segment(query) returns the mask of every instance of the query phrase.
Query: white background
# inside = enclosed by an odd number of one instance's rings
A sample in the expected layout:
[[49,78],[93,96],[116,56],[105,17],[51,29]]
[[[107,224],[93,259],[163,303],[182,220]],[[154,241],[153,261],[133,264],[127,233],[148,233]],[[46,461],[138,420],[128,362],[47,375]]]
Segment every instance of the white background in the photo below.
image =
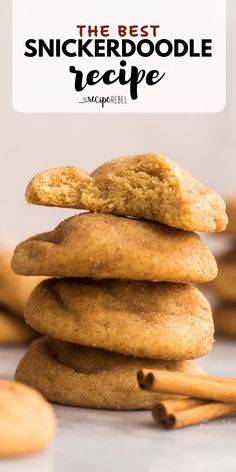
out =
[[[13,103],[16,110],[23,112],[172,112],[218,112],[225,106],[225,23],[224,0],[146,0],[145,3],[134,0],[119,0],[115,6],[111,0],[59,0],[13,0]],[[191,58],[187,55],[179,58],[172,57],[160,58],[155,54],[147,58],[143,58],[138,55],[126,58],[128,78],[131,64],[147,71],[156,69],[167,74],[157,85],[148,86],[143,82],[138,86],[139,98],[134,101],[129,96],[129,87],[116,84],[108,86],[101,83],[88,87],[78,94],[74,88],[74,74],[69,73],[69,65],[85,71],[97,69],[103,72],[109,69],[119,70],[121,58],[92,58],[85,56],[81,58],[70,58],[63,56],[59,58],[37,57],[31,58],[24,56],[26,40],[30,38],[47,40],[51,38],[67,39],[79,37],[76,24],[93,25],[111,24],[111,38],[115,38],[117,24],[135,25],[158,24],[160,28],[156,40],[166,38],[172,41],[176,38],[188,40],[194,38],[199,49],[201,39],[212,39],[213,49],[212,58]],[[104,109],[95,104],[79,104],[82,98],[88,95],[106,96],[111,95],[127,95],[128,105],[106,105]],[[136,41],[144,38],[130,38]]]

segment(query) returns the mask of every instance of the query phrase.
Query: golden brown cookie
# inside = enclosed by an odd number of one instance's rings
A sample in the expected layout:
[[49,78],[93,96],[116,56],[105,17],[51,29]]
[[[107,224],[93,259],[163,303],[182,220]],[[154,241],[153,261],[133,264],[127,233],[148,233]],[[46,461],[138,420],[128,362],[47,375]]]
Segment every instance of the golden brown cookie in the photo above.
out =
[[36,277],[20,277],[13,272],[10,266],[11,259],[14,252],[6,251],[1,251],[0,254],[0,306],[3,306],[18,315],[23,317],[24,307],[26,301],[34,287],[42,280],[42,278]]
[[236,301],[236,249],[233,249],[221,256],[218,260],[218,267],[219,271],[216,279],[208,285],[209,289],[210,289],[215,293],[224,299],[229,300]]
[[0,345],[21,344],[27,343],[36,337],[35,331],[25,324],[27,323],[22,320],[0,308]]
[[150,409],[159,398],[168,398],[168,395],[152,393],[139,389],[137,381],[137,371],[141,368],[149,368],[166,369],[179,372],[185,372],[193,374],[202,374],[203,370],[191,361],[168,362],[164,361],[136,358],[93,348],[79,346],[43,337],[33,342],[22,359],[16,371],[16,379],[34,387],[43,393],[48,400],[59,403],[93,408],[130,410],[141,409]]
[[154,359],[173,360],[182,360],[198,358],[207,354],[212,346],[214,328],[210,305],[201,293],[193,286],[184,284],[110,280],[95,281],[90,279],[50,279],[43,282],[33,291],[26,306],[25,315],[27,322],[36,330],[57,339],[87,346],[93,346],[129,355]]
[[192,231],[205,231],[210,232],[223,231],[227,224],[227,217],[225,211],[225,204],[222,198],[215,192],[206,188],[170,159],[160,154],[152,153],[147,153],[131,157],[125,157],[109,161],[94,171],[90,176],[76,167],[62,167],[45,171],[37,175],[30,183],[26,191],[26,199],[31,203],[44,205],[85,209],[105,213],[112,213],[120,215],[139,217],[163,223],[181,229]]
[[159,224],[111,215],[85,213],[69,218],[63,222],[53,231],[35,236],[22,243],[16,248],[12,262],[12,268],[16,273],[24,275],[45,275],[67,277],[117,278],[122,279],[167,281],[186,282],[205,282],[214,278],[217,273],[217,265],[212,254],[197,234],[178,230]]
[[217,334],[228,337],[236,338],[236,304],[232,303],[223,302],[215,309],[214,314],[214,320],[216,332]]
[[234,235],[236,235],[236,197],[231,197],[230,199],[226,200],[226,209],[229,221],[226,231],[228,233]]
[[56,422],[52,407],[48,404],[40,394],[31,388],[16,382],[4,380],[0,380],[0,457],[7,457],[27,454],[35,452],[47,446],[52,440],[55,434]]

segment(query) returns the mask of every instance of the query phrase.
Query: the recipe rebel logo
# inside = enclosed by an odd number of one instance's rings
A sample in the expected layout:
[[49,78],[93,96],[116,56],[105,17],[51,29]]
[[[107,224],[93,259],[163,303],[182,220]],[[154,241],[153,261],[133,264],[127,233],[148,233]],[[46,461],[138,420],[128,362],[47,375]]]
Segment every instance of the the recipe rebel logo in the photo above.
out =
[[33,0],[13,0],[13,105],[18,111],[27,112],[177,112],[218,112],[225,106],[225,0],[149,0],[144,4],[138,4],[133,0],[128,1],[120,0],[116,7],[108,0],[82,2],[75,0]]

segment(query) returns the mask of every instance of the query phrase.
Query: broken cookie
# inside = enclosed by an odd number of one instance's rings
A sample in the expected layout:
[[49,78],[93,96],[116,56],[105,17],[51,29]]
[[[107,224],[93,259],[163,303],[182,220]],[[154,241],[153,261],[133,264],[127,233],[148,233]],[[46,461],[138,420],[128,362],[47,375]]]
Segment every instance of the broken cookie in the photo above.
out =
[[131,157],[125,157],[109,161],[97,169],[90,175],[74,167],[61,167],[42,172],[35,176],[28,186],[26,193],[26,198],[29,203],[42,205],[84,209],[92,211],[147,219],[160,222],[173,227],[185,230],[194,231],[219,232],[225,229],[228,221],[225,210],[225,204],[222,198],[215,192],[206,188],[170,159],[160,154],[147,153]]

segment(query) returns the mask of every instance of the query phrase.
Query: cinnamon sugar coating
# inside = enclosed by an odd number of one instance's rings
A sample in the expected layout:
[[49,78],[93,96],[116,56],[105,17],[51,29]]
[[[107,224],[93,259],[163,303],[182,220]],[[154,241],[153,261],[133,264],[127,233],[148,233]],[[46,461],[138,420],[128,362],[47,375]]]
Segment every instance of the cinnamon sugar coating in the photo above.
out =
[[70,342],[76,344],[101,348],[129,355],[153,359],[174,360],[192,359],[206,355],[212,347],[214,329],[210,305],[198,289],[188,284],[162,283],[132,281],[110,280],[97,281],[89,279],[49,279],[40,284],[33,292],[26,306],[25,315],[27,322],[36,330],[53,338]]
[[16,273],[24,275],[42,275],[66,277],[117,278],[121,279],[187,282],[205,282],[213,279],[217,274],[217,267],[214,257],[197,234],[174,229],[161,224],[104,214],[85,213],[70,218],[62,222],[53,231],[35,236],[20,244],[15,250],[12,262],[12,268]]
[[115,159],[107,162],[97,169],[90,175],[75,167],[61,167],[44,171],[35,176],[29,184],[26,191],[26,198],[29,203],[44,205],[83,209],[105,213],[142,218],[160,222],[169,226],[190,231],[196,231],[217,232],[225,229],[228,221],[225,210],[224,200],[215,192],[205,187],[169,158],[157,153],[148,153],[140,155]]
[[49,400],[58,403],[92,408],[129,410],[150,409],[157,400],[171,398],[171,396],[143,391],[138,387],[137,378],[137,372],[140,368],[163,369],[200,375],[205,372],[192,361],[167,362],[158,360],[141,359],[110,352],[100,349],[79,346],[43,337],[33,342],[18,366],[16,374],[16,379],[37,389]]

